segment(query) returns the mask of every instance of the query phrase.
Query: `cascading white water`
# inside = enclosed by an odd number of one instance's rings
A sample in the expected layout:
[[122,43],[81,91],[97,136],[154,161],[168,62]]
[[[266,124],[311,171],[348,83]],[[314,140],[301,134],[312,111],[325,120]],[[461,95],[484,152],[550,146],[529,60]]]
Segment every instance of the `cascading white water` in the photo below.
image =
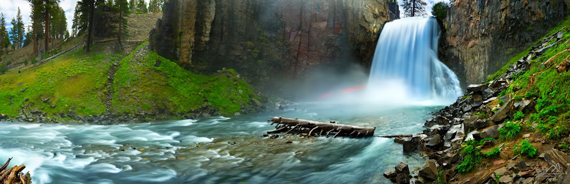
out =
[[380,35],[374,57],[367,88],[369,93],[374,94],[381,94],[383,98],[392,99],[399,97],[416,101],[433,101],[443,103],[449,103],[455,101],[462,93],[457,76],[437,58],[438,42],[438,38],[440,34],[440,30],[436,18],[407,18],[393,21],[386,24]]

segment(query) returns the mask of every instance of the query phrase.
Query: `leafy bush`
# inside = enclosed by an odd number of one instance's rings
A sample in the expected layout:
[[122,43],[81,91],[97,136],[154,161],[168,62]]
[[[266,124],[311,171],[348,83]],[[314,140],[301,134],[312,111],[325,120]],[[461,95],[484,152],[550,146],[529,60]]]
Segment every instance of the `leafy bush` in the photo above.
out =
[[484,152],[483,155],[487,158],[494,158],[499,156],[500,155],[500,151],[498,147],[493,148],[491,151],[487,152]]
[[530,144],[531,143],[526,140],[522,140],[519,144],[516,144],[514,149],[514,153],[518,153],[522,155],[526,155],[532,158],[533,157],[537,154],[537,149]]
[[506,103],[502,100],[499,100],[499,105],[501,105],[501,106],[505,104]]
[[513,120],[517,120],[525,118],[524,117],[524,115],[522,111],[517,111],[514,115],[514,116]]
[[477,164],[481,161],[481,158],[480,149],[476,148],[476,146],[472,145],[468,145],[461,150],[461,153],[465,154],[465,156],[462,163],[457,166],[457,169],[459,173],[465,173],[471,171],[475,166]]
[[536,94],[530,91],[529,91],[525,93],[525,98],[527,98],[528,99],[536,96]]
[[508,122],[510,123],[506,123],[505,126],[499,129],[500,137],[502,139],[513,139],[517,137],[519,133],[521,128],[519,124]]
[[537,127],[538,127],[539,130],[543,133],[547,132],[551,129],[549,127],[541,123],[539,123]]
[[519,101],[523,99],[523,96],[517,95],[514,97],[514,100]]

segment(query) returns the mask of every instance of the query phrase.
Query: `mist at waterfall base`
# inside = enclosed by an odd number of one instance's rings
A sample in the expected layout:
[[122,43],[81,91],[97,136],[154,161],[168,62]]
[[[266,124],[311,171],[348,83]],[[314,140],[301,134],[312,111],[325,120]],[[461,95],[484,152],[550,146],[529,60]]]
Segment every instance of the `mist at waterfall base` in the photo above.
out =
[[[366,85],[355,85],[334,90],[320,96],[319,100],[354,103],[365,105],[447,105],[455,101],[462,93],[457,75],[437,58],[438,42],[440,31],[436,18],[407,18],[387,23],[383,29],[378,42],[368,80]],[[362,90],[351,90],[357,88],[362,88]]]
[[[430,50],[422,56],[434,56],[433,41],[419,41],[421,36],[434,37],[435,31],[425,35],[418,33],[430,29],[431,20],[402,19],[387,24],[382,35],[394,34],[386,39],[381,35],[369,81],[365,71],[360,67],[353,67],[343,76],[328,75],[329,72],[319,72],[315,79],[332,82],[341,81],[334,89],[313,92],[309,102],[298,102],[288,106],[283,110],[272,110],[263,113],[226,117],[213,117],[196,120],[181,120],[112,125],[68,124],[50,124],[15,122],[0,122],[0,163],[13,156],[12,165],[26,164],[25,172],[30,172],[34,183],[229,183],[379,183],[390,182],[382,174],[388,168],[392,168],[400,162],[408,162],[411,171],[420,168],[425,161],[418,153],[404,154],[401,146],[391,139],[376,137],[354,139],[343,137],[332,139],[324,136],[310,138],[289,134],[281,134],[275,139],[263,136],[267,131],[276,129],[266,121],[275,116],[298,118],[326,122],[333,121],[344,124],[376,127],[375,136],[420,133],[425,120],[431,117],[431,113],[441,108],[441,103],[456,97],[458,86],[451,87],[453,75],[433,57],[429,60],[416,59],[407,63],[415,71],[426,75],[419,76],[404,72],[382,74],[378,64],[397,69],[393,64],[402,64],[394,58],[410,57],[404,49],[409,48]],[[391,40],[399,32],[410,34],[401,38],[427,45],[427,47],[398,45],[396,40]],[[386,55],[391,55],[392,64],[377,60]],[[416,66],[444,72],[420,72]],[[427,101],[439,101],[433,104],[423,103]],[[424,26],[406,25],[411,22]],[[432,80],[418,80],[423,76]],[[386,49],[391,54],[380,54]],[[412,85],[427,83],[417,88]],[[391,51],[391,47],[402,47]],[[410,77],[397,77],[401,74]]]

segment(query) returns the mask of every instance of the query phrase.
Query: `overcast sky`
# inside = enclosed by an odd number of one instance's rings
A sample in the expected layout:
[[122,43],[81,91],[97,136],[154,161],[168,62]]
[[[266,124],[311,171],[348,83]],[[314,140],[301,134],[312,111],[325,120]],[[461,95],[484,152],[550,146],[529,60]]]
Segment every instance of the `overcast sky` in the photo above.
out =
[[[31,9],[30,3],[26,0],[1,0],[0,7],[0,12],[3,13],[8,28],[12,27],[10,24],[11,20],[16,17],[18,8],[19,7],[21,11],[23,20],[26,27],[27,32],[27,28],[31,23],[30,17]],[[71,33],[72,20],[75,7],[78,0],[61,0],[60,5],[65,12],[67,20],[68,29]],[[425,0],[428,4],[426,8],[428,15],[431,15],[431,10],[434,4],[438,2],[443,1],[447,2],[450,0]],[[400,10],[401,14],[404,14],[401,5]],[[398,0],[399,4],[402,4],[403,0]],[[149,0],[144,0],[148,3]]]

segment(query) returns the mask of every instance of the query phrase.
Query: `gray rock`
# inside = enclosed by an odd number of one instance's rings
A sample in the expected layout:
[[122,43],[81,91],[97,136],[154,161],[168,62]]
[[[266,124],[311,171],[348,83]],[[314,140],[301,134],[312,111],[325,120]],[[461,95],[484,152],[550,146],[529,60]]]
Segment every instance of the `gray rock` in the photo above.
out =
[[565,153],[556,149],[551,149],[553,150],[546,151],[544,156],[544,160],[550,164],[548,165],[556,165],[564,168],[565,170],[567,166],[567,165],[565,164],[570,163],[570,157]]
[[471,92],[475,93],[479,93],[483,92],[483,90],[488,86],[481,84],[470,84],[466,89],[468,95]]
[[513,102],[514,101],[510,100],[499,109],[491,118],[492,121],[496,123],[502,122],[502,121],[508,117],[511,112],[513,107],[512,106]]
[[419,176],[430,180],[433,181],[437,180],[438,176],[438,169],[439,165],[437,164],[436,160],[431,159],[427,161],[426,162],[419,171]]
[[529,100],[524,99],[515,103],[514,104],[514,109],[519,110],[517,111],[522,111],[526,109],[528,109],[528,108],[531,103],[531,101]]
[[473,116],[473,118],[469,120],[466,120],[464,124],[467,131],[477,130],[493,125],[493,123],[489,121],[478,116]]
[[513,183],[513,179],[512,177],[507,175],[508,176],[501,176],[499,180],[499,183],[502,184],[508,184]]
[[395,179],[397,175],[395,168],[389,168],[387,169],[386,169],[383,175],[387,178],[391,180],[395,181]]
[[418,150],[420,141],[419,142],[420,138],[418,137],[412,137],[412,138],[403,142],[403,149],[404,153],[408,153],[413,152]]
[[495,96],[495,92],[491,89],[488,88],[484,90],[483,93],[483,97],[486,99],[491,98],[489,97]]
[[406,184],[410,183],[410,179],[411,177],[409,169],[408,164],[404,162],[402,162],[395,167],[396,173],[396,183],[401,184]]
[[433,135],[427,138],[426,141],[427,141],[425,145],[430,147],[434,147],[438,146],[442,143],[441,138],[442,137],[438,134],[434,134],[436,135]]
[[484,101],[483,100],[483,104],[487,104],[497,99],[497,97],[493,97],[488,99]]
[[500,134],[499,134],[498,130],[498,126],[497,125],[493,125],[493,126],[488,127],[480,131],[481,132],[480,135],[482,139],[487,138],[493,138],[498,139]]
[[504,176],[508,175],[508,169],[504,167],[502,167],[498,169],[493,172],[493,173],[496,177],[497,174],[501,176],[501,177]]

